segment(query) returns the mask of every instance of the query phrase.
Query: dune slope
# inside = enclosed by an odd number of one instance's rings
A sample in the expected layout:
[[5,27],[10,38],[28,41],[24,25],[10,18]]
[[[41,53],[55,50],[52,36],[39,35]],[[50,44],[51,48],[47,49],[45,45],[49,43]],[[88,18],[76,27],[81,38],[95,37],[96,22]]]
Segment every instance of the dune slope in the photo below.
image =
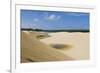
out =
[[28,62],[29,60],[35,62],[33,61],[38,62],[53,61],[59,61],[70,60],[74,60],[72,58],[57,50],[56,49],[49,46],[41,42],[35,38],[31,37],[29,32],[23,32],[22,30],[21,35],[21,62]]

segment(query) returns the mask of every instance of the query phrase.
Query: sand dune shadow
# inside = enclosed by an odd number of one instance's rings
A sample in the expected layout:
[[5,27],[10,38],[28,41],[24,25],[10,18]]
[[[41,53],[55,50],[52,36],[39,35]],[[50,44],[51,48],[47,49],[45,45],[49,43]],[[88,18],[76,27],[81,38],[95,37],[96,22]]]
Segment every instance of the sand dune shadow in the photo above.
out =
[[64,44],[50,44],[51,47],[58,49],[68,49],[72,48],[72,45]]

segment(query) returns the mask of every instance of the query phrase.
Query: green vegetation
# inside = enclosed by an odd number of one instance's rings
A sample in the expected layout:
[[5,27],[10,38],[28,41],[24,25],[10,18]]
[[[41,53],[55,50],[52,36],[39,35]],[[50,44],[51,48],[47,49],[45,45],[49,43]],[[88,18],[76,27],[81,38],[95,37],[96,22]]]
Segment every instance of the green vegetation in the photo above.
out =
[[41,31],[46,32],[89,32],[89,30],[87,29],[70,29],[62,30],[64,29],[60,30],[48,30],[38,29],[26,28],[22,28],[21,30],[34,31],[39,31],[43,32]]

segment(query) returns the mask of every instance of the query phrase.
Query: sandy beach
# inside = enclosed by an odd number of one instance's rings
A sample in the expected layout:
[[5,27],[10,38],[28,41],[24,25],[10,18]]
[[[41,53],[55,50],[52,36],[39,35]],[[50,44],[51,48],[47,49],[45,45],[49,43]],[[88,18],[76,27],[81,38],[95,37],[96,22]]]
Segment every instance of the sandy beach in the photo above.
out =
[[84,60],[89,59],[89,32],[84,32],[86,33],[80,32],[56,32],[45,34],[47,33],[40,32],[36,32],[22,31],[21,34],[21,61],[22,63],[33,62],[39,62],[54,61],[61,61],[76,60]]

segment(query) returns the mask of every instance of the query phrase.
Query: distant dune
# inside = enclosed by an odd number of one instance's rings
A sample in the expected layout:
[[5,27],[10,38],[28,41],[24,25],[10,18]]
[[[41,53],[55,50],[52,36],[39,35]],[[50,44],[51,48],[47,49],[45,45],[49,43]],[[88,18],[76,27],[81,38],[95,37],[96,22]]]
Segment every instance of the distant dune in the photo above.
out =
[[75,60],[73,59],[69,56],[68,56],[65,54],[50,46],[45,44],[45,43],[39,41],[36,37],[38,35],[42,33],[33,32],[23,31],[21,31],[21,61],[22,63],[33,62],[38,62],[53,61],[58,61],[71,60]]

